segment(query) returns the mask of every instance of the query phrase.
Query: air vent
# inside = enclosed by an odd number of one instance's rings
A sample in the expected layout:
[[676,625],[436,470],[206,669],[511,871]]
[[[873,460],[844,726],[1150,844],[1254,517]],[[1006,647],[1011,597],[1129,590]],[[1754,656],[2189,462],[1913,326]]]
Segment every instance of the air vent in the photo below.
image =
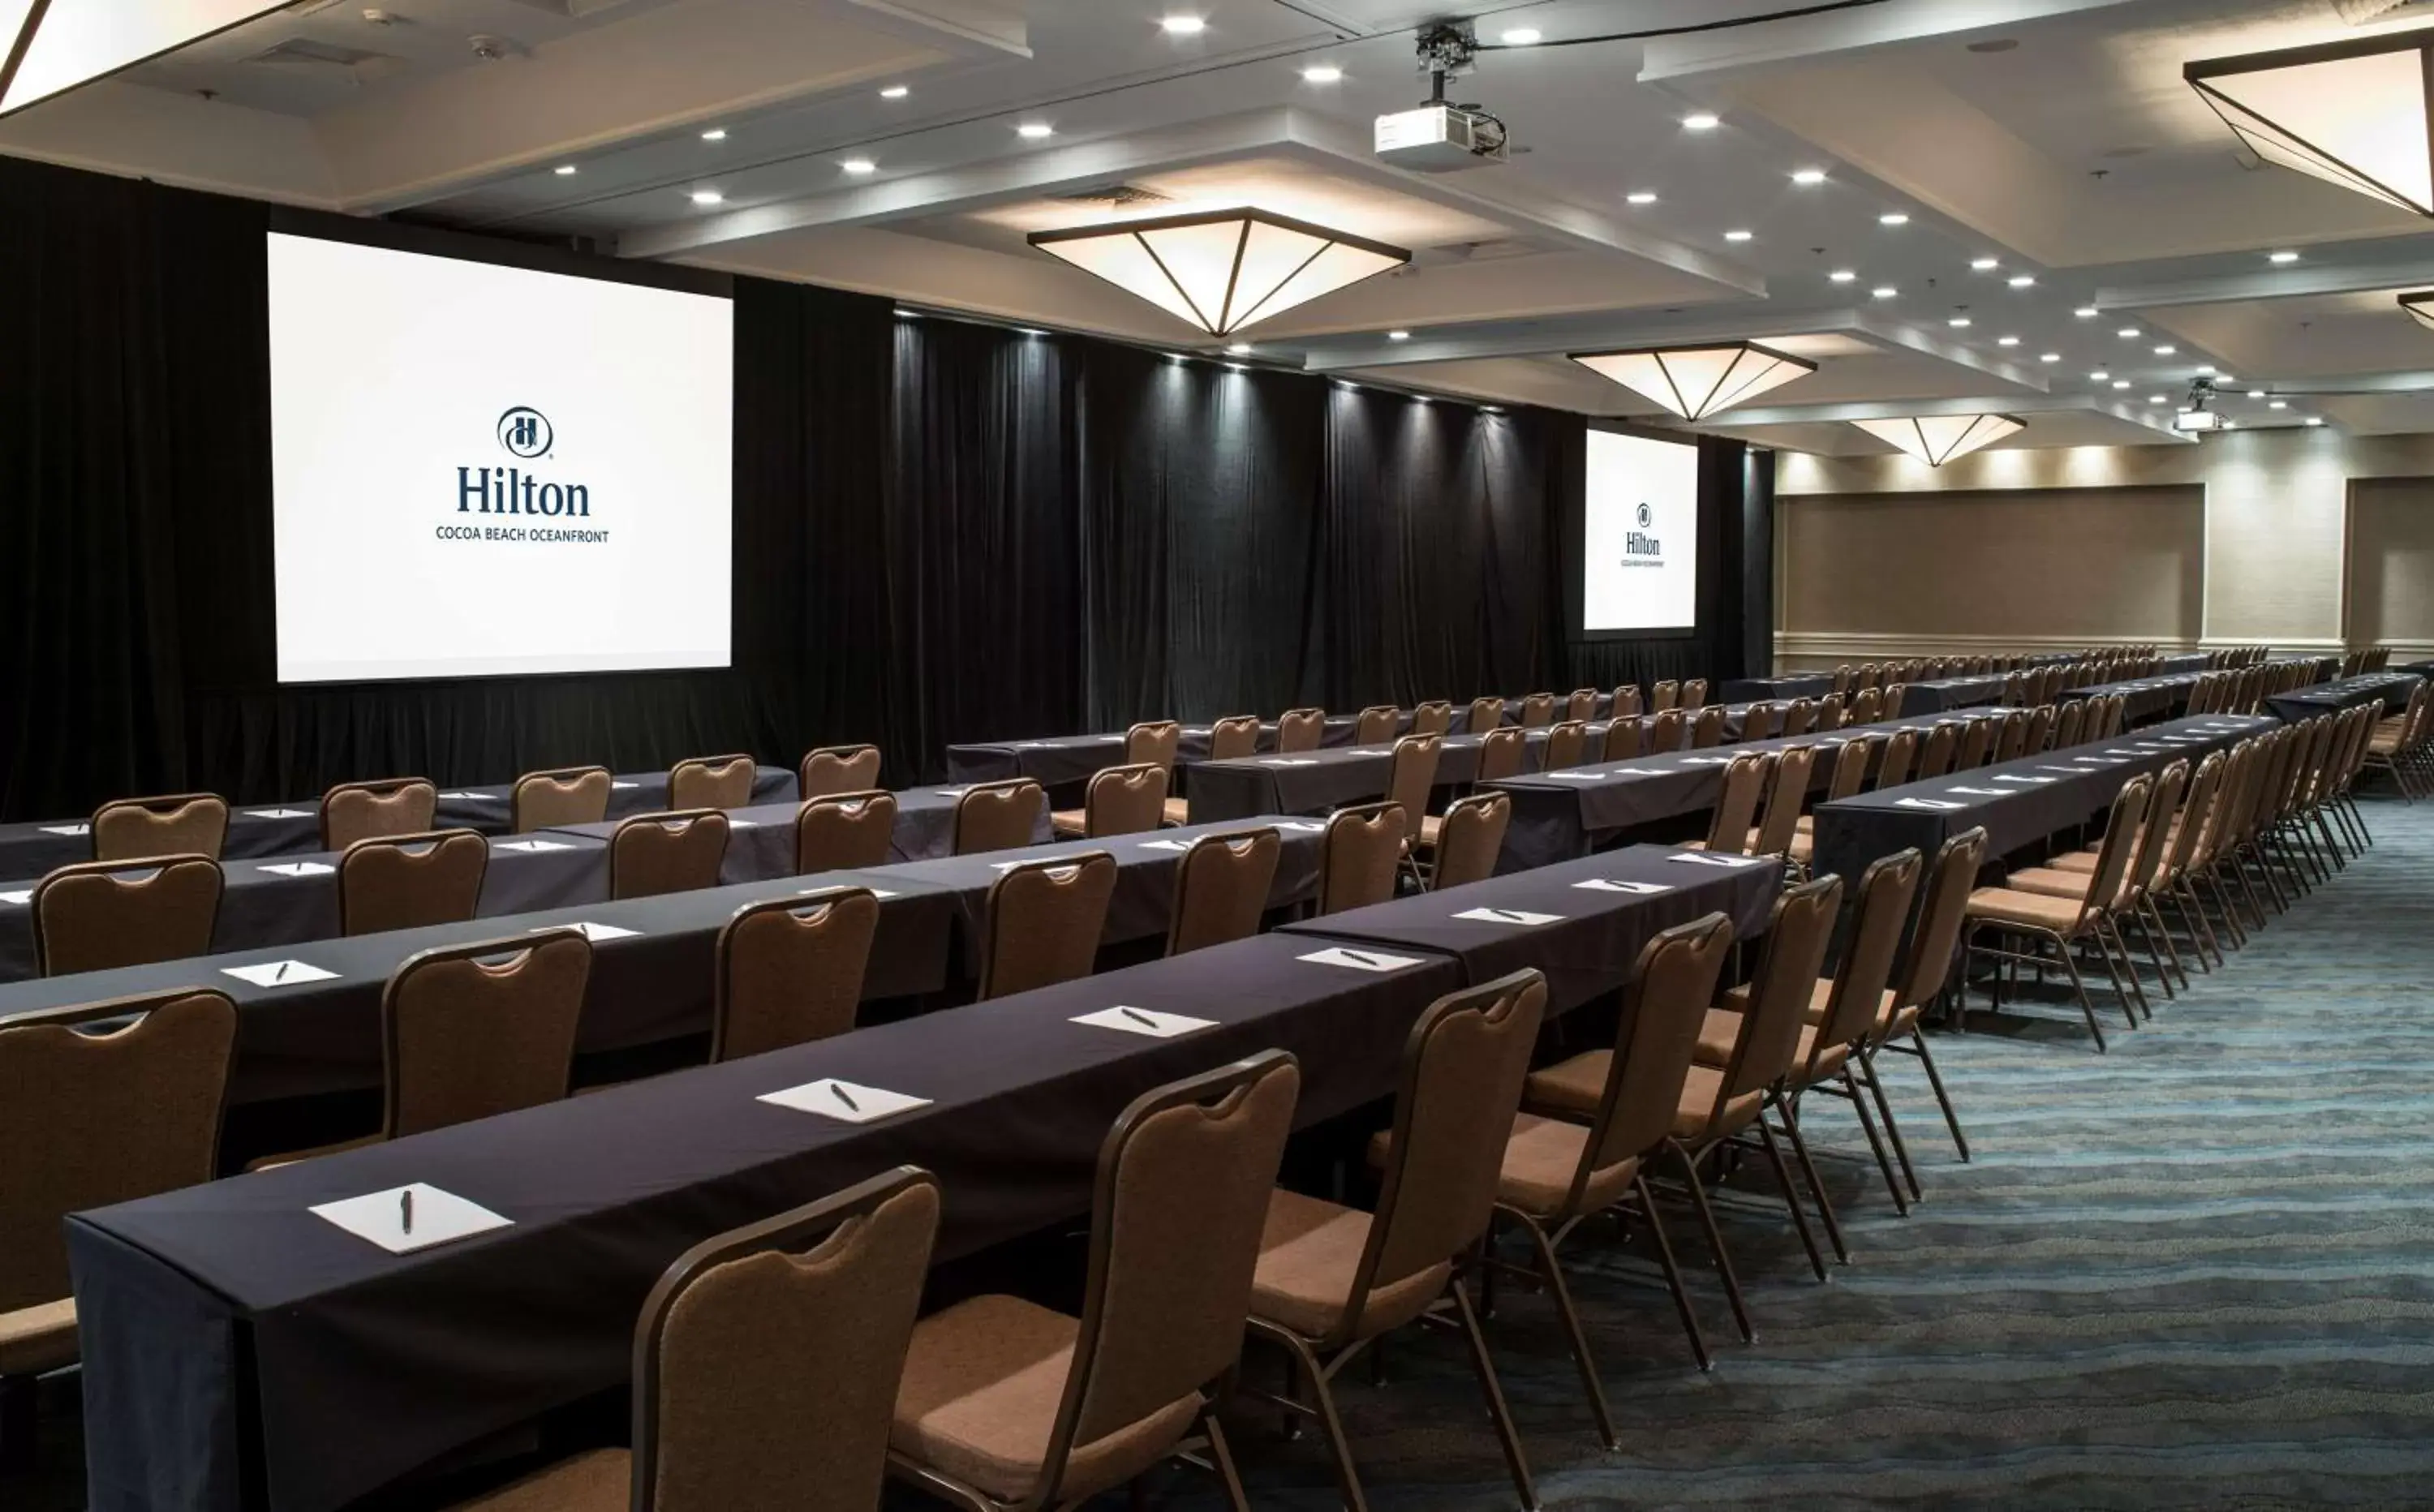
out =
[[516,0],[520,4],[528,8],[569,19],[581,20],[612,9],[628,3],[628,0]]
[[1101,206],[1113,209],[1126,209],[1170,203],[1172,197],[1156,191],[1136,185],[1117,185],[1051,196],[1059,202]]
[[2434,13],[2434,0],[2330,0],[2332,8],[2343,22],[2356,25],[2409,15]]
[[389,55],[339,45],[306,38],[291,38],[247,59],[249,63],[307,67],[334,68],[365,74],[378,73],[403,61]]

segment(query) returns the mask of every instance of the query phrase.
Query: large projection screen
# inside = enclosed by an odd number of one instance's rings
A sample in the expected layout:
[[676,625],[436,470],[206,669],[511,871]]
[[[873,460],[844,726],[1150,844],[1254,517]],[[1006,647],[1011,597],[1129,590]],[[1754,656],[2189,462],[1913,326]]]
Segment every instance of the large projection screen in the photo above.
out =
[[273,231],[268,246],[278,679],[295,683],[725,667],[730,665],[732,303],[725,297]]
[[1699,535],[1698,449],[1692,444],[1594,429],[1586,432],[1585,494],[1578,534],[1575,633],[1584,639],[1689,635],[1698,627]]

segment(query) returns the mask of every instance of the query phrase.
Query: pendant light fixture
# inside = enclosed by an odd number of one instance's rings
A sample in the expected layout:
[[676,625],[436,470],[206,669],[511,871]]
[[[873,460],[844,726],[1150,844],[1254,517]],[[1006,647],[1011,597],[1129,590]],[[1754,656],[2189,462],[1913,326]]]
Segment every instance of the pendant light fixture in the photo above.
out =
[[1032,233],[1030,245],[1144,299],[1215,337],[1224,337],[1291,308],[1410,263],[1409,250],[1246,207]]
[[1964,414],[1961,415],[1855,420],[1850,423],[1933,467],[2025,429],[2025,422],[2014,416],[1996,414]]
[[1571,359],[1687,420],[1696,422],[1817,370],[1816,364],[1748,342],[1699,346],[1570,354]]
[[2184,77],[2248,147],[2266,161],[2299,170],[2425,216],[2434,217],[2434,28],[2195,62],[2185,65]]

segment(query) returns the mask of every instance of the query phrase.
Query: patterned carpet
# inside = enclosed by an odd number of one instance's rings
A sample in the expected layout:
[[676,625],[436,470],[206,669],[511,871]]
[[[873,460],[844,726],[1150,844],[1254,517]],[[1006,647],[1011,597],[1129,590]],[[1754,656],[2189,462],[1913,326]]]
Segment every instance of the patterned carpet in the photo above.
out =
[[[1760,1335],[1755,1347],[1737,1341],[1710,1272],[1697,1282],[1718,1368],[1700,1377],[1650,1267],[1630,1250],[1584,1243],[1573,1283],[1604,1374],[1623,1450],[1599,1448],[1548,1300],[1509,1291],[1488,1334],[1548,1506],[1717,1507],[2421,1507],[2434,1505],[2434,1104],[2423,1080],[2434,1053],[2434,806],[2366,803],[2377,843],[2231,959],[2135,1033],[2106,1020],[2112,1052],[2098,1056],[2069,1007],[2035,1005],[1934,1043],[1973,1147],[1973,1164],[1959,1164],[1913,1064],[1887,1072],[1928,1196],[1908,1219],[1895,1213],[1843,1103],[1813,1098],[1804,1121],[1815,1145],[1845,1152],[1825,1164],[1854,1260],[1815,1283],[1761,1168],[1744,1172],[1726,1229]],[[1380,1508],[1506,1507],[1515,1500],[1457,1340],[1413,1334],[1378,1389],[1356,1364],[1341,1395],[1371,1499]],[[1321,1446],[1251,1426],[1236,1446],[1258,1505],[1314,1509],[1337,1505]],[[1688,1215],[1668,1225],[1686,1265],[1706,1258]]]

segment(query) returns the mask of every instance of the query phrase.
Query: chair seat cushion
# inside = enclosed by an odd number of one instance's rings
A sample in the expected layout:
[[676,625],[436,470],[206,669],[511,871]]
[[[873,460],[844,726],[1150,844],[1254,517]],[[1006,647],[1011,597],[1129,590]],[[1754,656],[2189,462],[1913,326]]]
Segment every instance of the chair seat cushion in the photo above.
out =
[[1706,1137],[1713,1121],[1715,1133],[1720,1136],[1736,1131],[1756,1117],[1762,1107],[1764,1093],[1753,1091],[1733,1099],[1726,1107],[1720,1122],[1712,1119],[1724,1075],[1720,1068],[1692,1063],[1678,1100],[1672,1137],[1688,1143]]
[[72,1297],[0,1314],[0,1376],[35,1375],[64,1367],[78,1359],[76,1304]]
[[1169,797],[1163,802],[1162,818],[1165,824],[1178,827],[1190,824],[1189,799],[1184,797]]
[[[1744,1021],[1744,1013],[1728,1009],[1709,1009],[1705,1018],[1694,1056],[1697,1064],[1719,1070],[1727,1068]],[[1831,979],[1820,979],[1791,1062],[1796,1071],[1808,1065],[1833,987]],[[1838,1074],[1848,1056],[1848,1045],[1830,1046],[1816,1071],[1819,1079]]]
[[[1272,1194],[1253,1283],[1252,1312],[1312,1340],[1328,1336],[1342,1320],[1370,1227],[1371,1215],[1278,1188]],[[1451,1269],[1449,1260],[1375,1289],[1363,1307],[1357,1333],[1364,1338],[1415,1319],[1443,1292]]]
[[2093,875],[2039,867],[2015,870],[2004,876],[2003,887],[2009,891],[2031,893],[2079,902],[2085,898],[2093,880]]
[[1421,819],[1417,844],[1423,848],[1433,849],[1437,844],[1442,826],[1442,817],[1433,815],[1424,815]]
[[[1021,1500],[1035,1490],[1064,1392],[1079,1331],[1078,1320],[1019,1298],[988,1294],[966,1300],[917,1323],[906,1357],[889,1440],[895,1451],[1004,1501]],[[1074,1445],[1059,1492],[1079,1499],[1128,1479],[1163,1458],[1195,1423],[1202,1406],[1195,1393],[1088,1444]]]
[[1052,811],[1051,820],[1053,830],[1057,834],[1078,837],[1088,835],[1088,821],[1087,810]]
[[[1567,1205],[1591,1130],[1585,1124],[1524,1113],[1517,1114],[1507,1143],[1500,1174],[1498,1200],[1533,1217],[1551,1221],[1572,1215]],[[1591,1213],[1612,1206],[1627,1193],[1641,1165],[1637,1154],[1591,1172],[1579,1213]],[[1380,1130],[1368,1144],[1368,1161],[1373,1169],[1382,1169],[1392,1147],[1392,1130]]]
[[2083,850],[2069,853],[2052,858],[2048,864],[2048,869],[2083,875],[2090,875],[2096,871],[2100,858],[2099,852]]
[[2000,888],[1984,888],[1972,892],[1965,906],[1965,915],[1969,920],[2005,924],[2018,924],[2068,934],[2081,921],[2083,906],[2079,901]]
[[454,1512],[621,1512],[631,1505],[630,1453],[625,1449],[592,1451],[547,1467],[488,1494],[458,1504]]

